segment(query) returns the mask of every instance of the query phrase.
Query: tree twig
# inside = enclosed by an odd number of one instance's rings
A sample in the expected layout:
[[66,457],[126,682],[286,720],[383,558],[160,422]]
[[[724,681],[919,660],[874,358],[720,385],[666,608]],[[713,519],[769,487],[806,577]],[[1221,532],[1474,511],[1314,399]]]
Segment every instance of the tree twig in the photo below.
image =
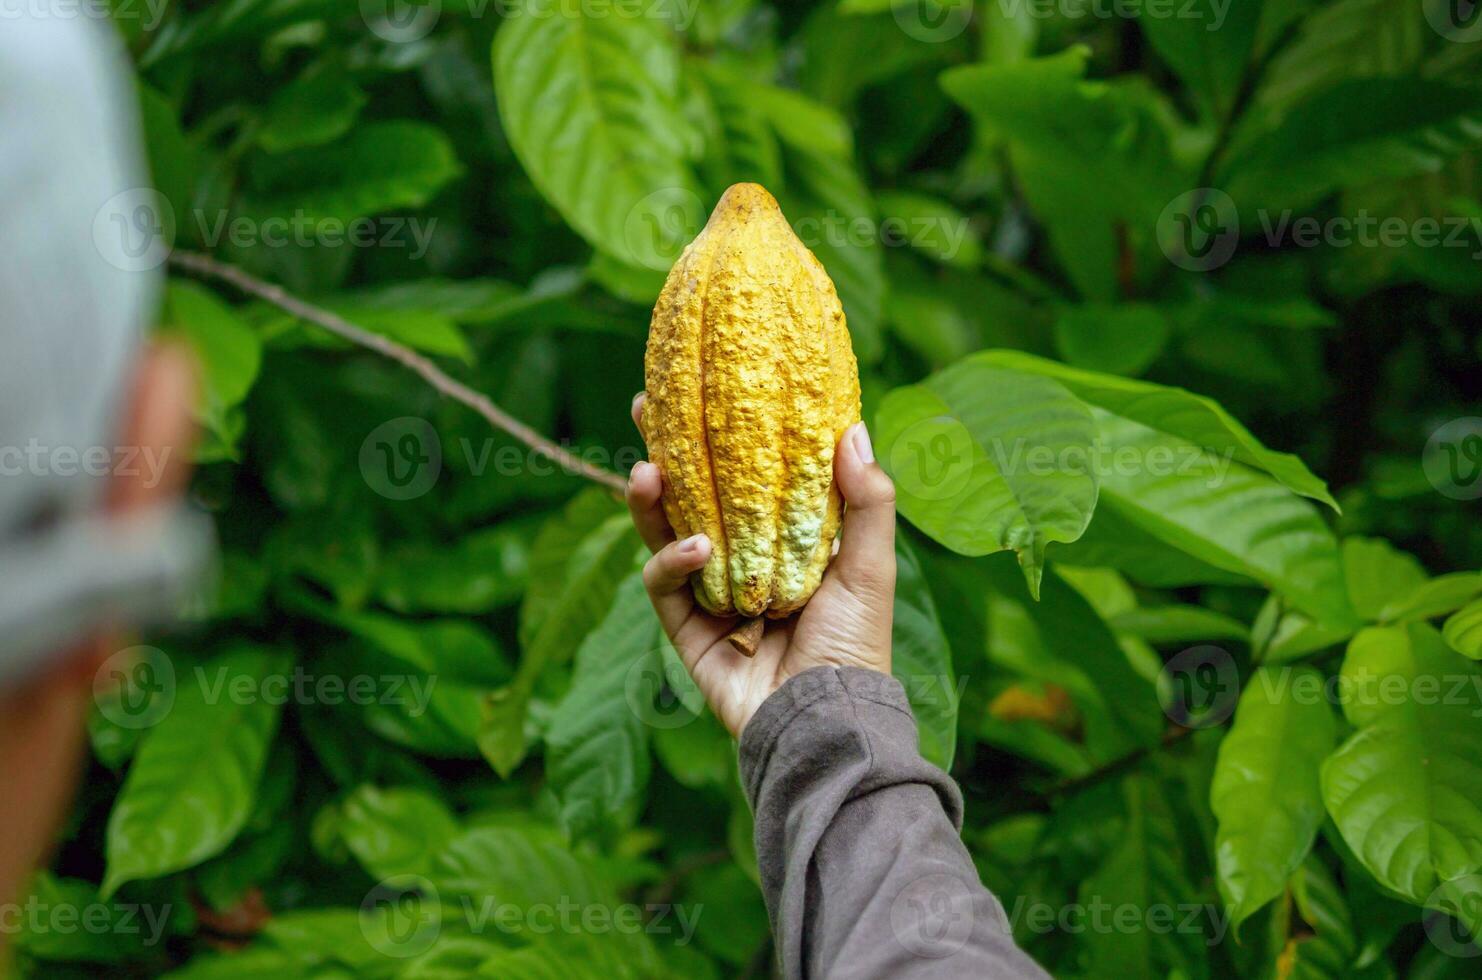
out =
[[332,333],[360,347],[373,351],[401,364],[421,377],[439,393],[472,409],[494,427],[505,432],[565,469],[621,493],[626,482],[622,475],[579,458],[502,409],[487,396],[448,376],[429,359],[386,337],[361,328],[330,311],[306,302],[276,285],[263,281],[239,268],[200,253],[175,250],[170,257],[171,265],[202,278],[219,280]]

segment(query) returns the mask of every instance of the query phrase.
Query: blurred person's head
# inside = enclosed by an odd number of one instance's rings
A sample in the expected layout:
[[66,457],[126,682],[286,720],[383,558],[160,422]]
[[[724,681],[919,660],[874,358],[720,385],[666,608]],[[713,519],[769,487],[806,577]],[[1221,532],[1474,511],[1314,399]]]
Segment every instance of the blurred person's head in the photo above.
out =
[[183,349],[145,349],[144,330],[158,293],[159,270],[120,260],[108,240],[114,215],[127,218],[138,189],[146,186],[131,78],[106,23],[32,3],[0,29],[0,367],[0,902],[13,901],[33,867],[44,860],[78,771],[95,670],[121,643],[120,629],[170,610],[200,567],[205,542],[198,523],[172,504],[181,491],[192,428],[193,369]]

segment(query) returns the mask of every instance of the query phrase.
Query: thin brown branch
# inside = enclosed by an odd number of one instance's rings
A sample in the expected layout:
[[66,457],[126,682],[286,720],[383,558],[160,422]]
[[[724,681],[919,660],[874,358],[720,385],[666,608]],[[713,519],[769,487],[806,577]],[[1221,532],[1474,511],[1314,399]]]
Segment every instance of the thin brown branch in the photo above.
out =
[[448,376],[429,359],[386,337],[361,328],[330,311],[307,302],[277,286],[257,278],[239,268],[199,253],[176,251],[171,254],[171,265],[202,278],[219,280],[332,333],[356,345],[398,362],[421,377],[439,393],[472,409],[497,429],[502,430],[567,470],[621,493],[626,482],[622,475],[579,458],[502,409],[487,396]]

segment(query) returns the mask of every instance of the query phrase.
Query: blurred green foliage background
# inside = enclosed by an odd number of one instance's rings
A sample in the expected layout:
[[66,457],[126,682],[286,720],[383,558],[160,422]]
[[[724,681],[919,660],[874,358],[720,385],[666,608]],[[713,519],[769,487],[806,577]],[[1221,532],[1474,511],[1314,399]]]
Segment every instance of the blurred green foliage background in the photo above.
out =
[[[573,453],[621,474],[644,454],[627,409],[640,386],[648,314],[667,269],[729,183],[762,182],[836,280],[858,353],[875,447],[897,482],[903,519],[895,656],[930,758],[949,768],[968,796],[965,841],[1027,950],[1058,977],[1444,977],[1473,975],[1482,904],[1482,523],[1482,307],[1480,26],[1461,4],[1411,0],[979,0],[645,0],[112,2],[137,74],[149,162],[177,248],[208,254],[419,351]],[[220,593],[198,605],[92,717],[90,770],[54,865],[33,888],[49,904],[129,903],[164,910],[161,938],[40,928],[19,935],[22,976],[147,976],[768,976],[772,957],[732,741],[698,706],[634,579],[639,544],[610,493],[542,459],[402,368],[230,287],[175,271],[158,328],[196,343],[207,369],[195,500],[215,516],[224,552]],[[646,927],[537,928],[531,910],[565,901],[590,911],[631,908]],[[489,897],[518,909],[509,929],[489,917]]]

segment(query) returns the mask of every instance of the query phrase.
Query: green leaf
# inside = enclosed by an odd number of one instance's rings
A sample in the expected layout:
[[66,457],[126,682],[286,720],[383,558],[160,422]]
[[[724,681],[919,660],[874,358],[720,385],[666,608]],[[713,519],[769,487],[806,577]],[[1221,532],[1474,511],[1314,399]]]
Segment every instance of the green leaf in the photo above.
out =
[[332,142],[350,130],[366,102],[366,96],[342,69],[328,64],[322,64],[305,72],[293,82],[277,90],[269,104],[257,133],[259,144],[266,150],[274,153]]
[[650,733],[655,753],[664,769],[681,785],[694,789],[705,787],[723,788],[735,781],[736,743],[710,712],[705,711],[696,715],[688,724],[677,727],[659,726]]
[[1482,730],[1477,724],[1482,669],[1448,650],[1435,630],[1422,623],[1403,627],[1371,627],[1359,633],[1349,645],[1342,672],[1346,690],[1344,714],[1358,729],[1322,766],[1322,787],[1325,804],[1344,840],[1365,866],[1383,886],[1416,903],[1426,903],[1440,885],[1482,871]]
[[32,878],[28,892],[20,896],[4,932],[26,956],[43,961],[73,961],[114,964],[142,956],[154,942],[159,942],[170,908],[143,907],[103,901],[93,882],[57,876],[42,869]]
[[1101,477],[1101,508],[1117,512],[1160,540],[1206,563],[1258,579],[1325,623],[1344,625],[1355,621],[1344,585],[1337,541],[1314,505],[1291,494],[1270,476],[1137,423],[1097,409],[1098,437],[1109,452]]
[[429,878],[447,900],[464,895],[478,901],[493,895],[500,903],[525,907],[562,900],[578,904],[606,904],[614,900],[610,889],[596,877],[590,862],[580,860],[562,843],[555,831],[511,826],[482,826],[465,830],[439,853]]
[[[1050,57],[952,68],[941,75],[941,84],[949,96],[969,112],[985,137],[1007,141],[1015,174],[1035,214],[1046,224],[1053,249],[1078,290],[1089,299],[1111,301],[1123,294],[1117,271],[1129,264],[1146,268],[1164,262],[1153,235],[1159,216],[1169,201],[1188,189],[1192,175],[1172,154],[1164,125],[1154,116],[1147,91],[1084,79],[1090,49],[1077,45]],[[1097,180],[1085,180],[1087,161],[1095,161]]]
[[1084,306],[1063,308],[1055,322],[1056,346],[1070,364],[1118,375],[1139,375],[1163,352],[1173,326],[1164,312],[1149,304],[1089,304]]
[[505,19],[493,47],[494,84],[501,117],[510,142],[530,178],[571,227],[593,245],[629,263],[666,270],[703,223],[702,207],[690,165],[697,140],[679,108],[680,59],[673,39],[660,19],[613,12],[589,13],[586,5],[529,0]]
[[[261,223],[270,218],[347,222],[397,209],[421,207],[463,170],[446,135],[436,127],[413,121],[373,122],[353,129],[340,142],[260,157],[248,171],[251,185],[243,192],[241,215]],[[224,227],[206,229],[207,245],[212,237],[227,232]],[[263,244],[268,244],[267,227],[259,227]]]
[[1351,603],[1360,617],[1368,621],[1378,620],[1382,610],[1398,595],[1403,595],[1428,579],[1425,569],[1414,557],[1395,548],[1383,539],[1353,537],[1342,540],[1342,551],[1345,579]]
[[908,245],[938,262],[966,269],[976,268],[983,259],[984,249],[967,216],[947,202],[928,195],[909,192],[893,191],[877,194],[876,202],[881,218],[881,236],[888,246]]
[[583,641],[577,653],[571,687],[555,709],[546,733],[548,784],[557,800],[561,824],[574,839],[611,827],[635,809],[647,785],[650,765],[647,725],[629,703],[627,685],[632,672],[656,665],[661,635],[640,572],[625,578],[606,617]]
[[1451,648],[1475,660],[1482,660],[1482,600],[1474,600],[1448,618],[1443,627],[1443,638]]
[[682,902],[693,908],[706,910],[707,918],[702,920],[695,937],[702,947],[724,961],[738,967],[743,967],[752,961],[770,933],[767,911],[760,890],[735,863],[728,863],[701,869],[686,880]]
[[532,543],[528,526],[520,523],[505,523],[464,534],[449,544],[417,539],[389,550],[380,567],[374,591],[378,600],[397,612],[479,614],[519,601],[528,582]]
[[1032,601],[1022,579],[1007,562],[990,560],[973,564],[975,575],[969,587],[986,588],[993,593],[988,604],[989,638],[986,649],[991,662],[1025,677],[1065,687],[1086,720],[1086,746],[1098,762],[1120,757],[1135,748],[1155,745],[1165,724],[1153,684],[1133,668],[1124,649],[1089,601],[1053,569],[1044,579],[1040,601]]
[[1456,572],[1420,582],[1401,592],[1381,608],[1378,618],[1383,622],[1397,624],[1428,619],[1449,613],[1465,605],[1482,590],[1482,573]]
[[172,281],[167,288],[159,330],[164,335],[182,337],[195,352],[200,364],[201,383],[196,408],[196,416],[230,448],[234,450],[236,439],[227,419],[228,413],[245,399],[257,377],[261,362],[261,343],[256,333],[237,317],[236,312],[204,287],[186,281]]
[[1263,75],[1255,100],[1258,110],[1282,109],[1313,93],[1352,78],[1410,75],[1418,67],[1431,29],[1425,21],[1423,5],[1406,0],[1334,0],[1303,11],[1303,3],[1291,2],[1296,14],[1305,14],[1291,43],[1276,53]]
[[383,789],[367,783],[353,792],[340,805],[339,836],[367,872],[381,880],[403,875],[428,875],[432,870],[435,858],[460,833],[458,823],[445,804],[436,797],[420,790],[405,788]]
[[1282,955],[1290,958],[1289,980],[1336,980],[1351,975],[1359,949],[1353,914],[1343,890],[1333,876],[1316,856],[1310,856],[1292,876],[1290,886],[1293,903],[1301,919],[1288,927],[1287,933],[1294,933]]
[[900,511],[916,526],[957,553],[974,556],[1009,550],[1017,553],[1032,595],[1037,595],[1048,543],[1076,541],[1088,524],[1097,499],[1097,483],[1090,459],[1095,425],[1086,407],[1055,381],[992,368],[976,354],[918,384],[892,390],[880,404],[874,425],[882,463],[895,479]]
[[779,188],[783,180],[781,151],[777,137],[768,118],[756,101],[748,97],[751,81],[735,68],[710,60],[693,58],[686,62],[688,76],[697,80],[696,92],[708,101],[709,115],[706,136],[706,155],[699,166],[713,197],[717,198],[727,187],[739,182],[755,182],[770,188]]
[[1222,3],[1218,0],[1196,0],[1179,6],[1176,14],[1141,12],[1139,23],[1155,50],[1212,112],[1214,118],[1223,118],[1230,109],[1243,76],[1249,67],[1264,0],[1249,0],[1243,3]]
[[1297,456],[1268,449],[1216,401],[1178,388],[1091,372],[1016,351],[990,351],[976,356],[985,364],[1051,376],[1085,402],[1215,452],[1270,474],[1293,492],[1338,508],[1326,487]]
[[1387,179],[1437,172],[1448,159],[1482,139],[1482,91],[1419,78],[1365,78],[1341,82],[1312,96],[1292,109],[1276,129],[1252,141],[1224,167],[1219,180],[1247,216],[1263,208],[1272,222],[1280,220],[1276,212],[1305,209],[1335,191]]
[[886,289],[875,204],[855,164],[852,143],[847,124],[830,110],[787,90],[764,86],[750,90],[782,143],[785,181],[777,196],[788,220],[798,237],[820,259],[835,285],[845,312],[855,354],[863,364],[874,363],[883,353],[882,331]]
[[[1160,787],[1147,775],[1134,775],[1123,780],[1122,790],[1127,816],[1126,827],[1103,864],[1081,884],[1077,901],[1084,907],[1134,908],[1145,914],[1159,906],[1177,907],[1193,891],[1183,872],[1183,856],[1172,814]],[[1191,923],[1181,923],[1178,928],[1102,928],[1086,930],[1081,941],[1091,977],[1146,977],[1167,975],[1206,976],[1207,937]]]
[[958,699],[950,648],[938,617],[936,607],[924,577],[919,559],[903,533],[896,534],[897,581],[892,636],[892,672],[906,690],[918,728],[921,752],[924,757],[944,770],[950,770],[956,746]]
[[1138,637],[1153,643],[1175,643],[1195,641],[1225,640],[1248,641],[1251,631],[1241,622],[1214,610],[1192,605],[1166,605],[1133,608],[1109,617],[1107,623],[1115,632]]
[[1248,681],[1238,703],[1233,727],[1221,743],[1209,799],[1219,827],[1214,846],[1220,891],[1236,928],[1260,907],[1280,894],[1309,851],[1324,816],[1318,769],[1336,742],[1336,724],[1323,689],[1323,675],[1306,668],[1264,668]]
[[258,782],[282,707],[263,685],[270,676],[281,676],[288,668],[288,657],[262,648],[242,647],[179,676],[171,709],[144,738],[108,820],[106,844],[107,867],[101,892],[105,899],[128,881],[159,876],[193,866],[222,851],[234,839],[251,812]]
[[522,762],[527,750],[525,719],[530,694],[549,665],[567,662],[590,630],[606,615],[619,583],[630,567],[638,542],[630,519],[605,492],[595,488],[575,497],[562,514],[548,523],[537,538],[531,557],[531,581],[521,613],[520,632],[522,656],[512,683],[489,697],[480,737],[480,749],[499,774],[506,777]]

